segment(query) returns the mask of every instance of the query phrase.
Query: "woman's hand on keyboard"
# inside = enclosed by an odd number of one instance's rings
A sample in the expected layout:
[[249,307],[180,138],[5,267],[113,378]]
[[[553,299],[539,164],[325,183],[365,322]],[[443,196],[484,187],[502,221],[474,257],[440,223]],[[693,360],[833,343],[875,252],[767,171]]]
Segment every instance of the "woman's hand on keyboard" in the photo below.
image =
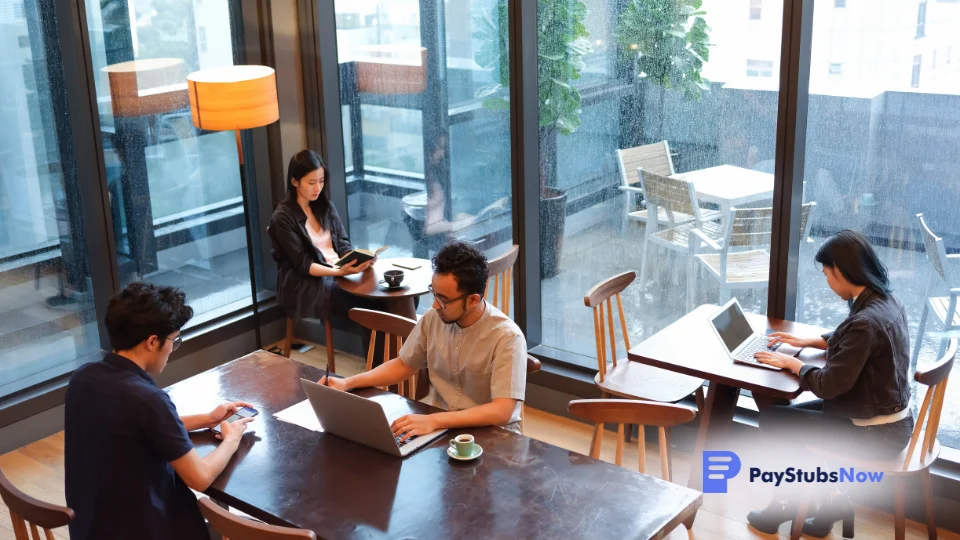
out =
[[754,356],[759,362],[773,366],[789,370],[795,373],[799,373],[800,368],[803,364],[801,361],[793,357],[782,353],[771,351],[758,351]]

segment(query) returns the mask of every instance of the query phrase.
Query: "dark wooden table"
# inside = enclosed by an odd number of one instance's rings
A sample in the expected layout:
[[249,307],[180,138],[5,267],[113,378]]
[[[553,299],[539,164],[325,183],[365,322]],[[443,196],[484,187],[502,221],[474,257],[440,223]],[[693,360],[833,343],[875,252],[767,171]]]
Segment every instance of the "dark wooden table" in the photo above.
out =
[[[722,449],[723,440],[732,422],[740,389],[750,390],[760,405],[788,402],[801,393],[798,378],[788,370],[774,371],[733,362],[719,339],[711,327],[708,318],[720,308],[715,305],[702,305],[630,350],[627,357],[631,360],[708,380],[709,384],[704,410],[700,412],[700,424],[692,464],[699,464],[704,447]],[[823,328],[747,313],[748,318],[754,329],[761,332],[767,328],[799,335],[815,337],[827,332]],[[806,363],[821,366],[825,363],[825,352],[803,348],[797,356]],[[688,486],[695,489],[702,489],[702,467],[693,465]]]
[[[337,282],[344,291],[358,296],[385,300],[388,312],[414,320],[417,320],[414,299],[427,293],[432,279],[432,265],[429,260],[416,258],[391,258],[379,260],[373,265],[373,272],[369,271],[357,274],[337,278]],[[399,288],[388,290],[385,286],[380,284],[384,272],[391,270],[400,270],[404,272],[404,279]],[[409,267],[420,267],[415,270],[410,270],[394,266],[394,262]]]
[[[571,452],[498,428],[480,428],[451,432],[403,460],[325,433],[318,433],[274,419],[273,414],[305,399],[299,378],[318,379],[319,370],[261,350],[172,386],[169,392],[182,415],[208,410],[224,400],[248,400],[261,412],[229,466],[206,492],[212,497],[268,523],[311,529],[323,538],[660,538],[694,514],[701,503],[701,493]],[[474,462],[457,462],[446,455],[448,439],[466,431],[474,434],[485,453]],[[430,407],[370,388],[360,393],[378,397],[393,414],[431,411]],[[212,451],[216,442],[207,431],[191,435],[202,456]]]

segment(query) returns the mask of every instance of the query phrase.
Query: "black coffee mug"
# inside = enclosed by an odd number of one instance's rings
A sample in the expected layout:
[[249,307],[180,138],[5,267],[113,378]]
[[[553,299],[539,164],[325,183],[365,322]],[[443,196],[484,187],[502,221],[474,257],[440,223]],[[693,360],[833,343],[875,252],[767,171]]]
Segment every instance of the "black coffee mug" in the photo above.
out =
[[398,287],[402,282],[404,278],[404,272],[401,270],[387,270],[383,275],[385,283],[390,287]]

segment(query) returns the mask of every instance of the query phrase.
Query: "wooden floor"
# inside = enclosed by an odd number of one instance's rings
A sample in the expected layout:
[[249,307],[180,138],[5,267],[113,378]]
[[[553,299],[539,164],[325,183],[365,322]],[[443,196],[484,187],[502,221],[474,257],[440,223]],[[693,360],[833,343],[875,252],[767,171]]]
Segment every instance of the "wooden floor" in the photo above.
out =
[[[0,457],[0,468],[14,484],[32,496],[58,504],[64,504],[63,432],[61,432]],[[778,536],[759,533],[747,526],[745,516],[749,511],[765,505],[770,494],[758,493],[745,497],[738,487],[738,495],[710,494],[704,496],[704,504],[698,514],[693,530],[689,531],[682,527],[672,532],[667,538],[671,540],[686,538],[702,540],[764,538],[778,538]],[[593,429],[585,424],[526,407],[525,432],[527,436],[570,450],[583,453],[588,451]],[[866,508],[857,507],[855,528],[857,538],[893,538],[893,516]],[[363,370],[363,359],[338,353],[337,360],[338,373],[345,376]],[[687,478],[690,463],[689,456],[679,452],[673,452],[674,478],[680,483]],[[660,476],[659,452],[656,445],[648,444],[646,470],[649,475]],[[322,368],[325,363],[323,351],[312,350],[306,353],[293,352],[293,358]],[[0,540],[13,540],[12,526],[6,509],[0,502]],[[615,433],[606,431],[600,459],[613,463],[614,458]],[[635,443],[626,446],[623,460],[624,466],[633,470],[638,470],[638,448]],[[918,540],[928,538],[924,524],[908,521],[906,538]],[[960,535],[940,529],[938,538],[960,540]],[[69,539],[66,529],[54,531],[57,538]],[[779,537],[788,538],[788,523],[781,527]],[[830,538],[840,539],[839,523]]]

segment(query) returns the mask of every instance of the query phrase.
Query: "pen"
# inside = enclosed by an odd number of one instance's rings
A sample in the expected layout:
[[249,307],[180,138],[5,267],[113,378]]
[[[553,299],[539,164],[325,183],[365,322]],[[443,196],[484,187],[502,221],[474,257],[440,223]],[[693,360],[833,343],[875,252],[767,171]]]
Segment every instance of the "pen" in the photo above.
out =
[[324,384],[325,386],[329,386],[329,364],[327,364],[325,370],[324,380]]

